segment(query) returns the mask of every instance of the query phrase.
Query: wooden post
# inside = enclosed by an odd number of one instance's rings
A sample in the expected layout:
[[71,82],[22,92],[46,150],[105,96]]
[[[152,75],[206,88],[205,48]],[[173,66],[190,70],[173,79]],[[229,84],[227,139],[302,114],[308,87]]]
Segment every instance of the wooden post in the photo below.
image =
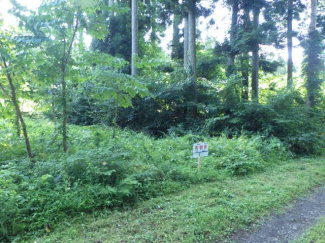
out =
[[199,154],[198,161],[198,171],[200,171],[201,170],[201,166],[202,158]]

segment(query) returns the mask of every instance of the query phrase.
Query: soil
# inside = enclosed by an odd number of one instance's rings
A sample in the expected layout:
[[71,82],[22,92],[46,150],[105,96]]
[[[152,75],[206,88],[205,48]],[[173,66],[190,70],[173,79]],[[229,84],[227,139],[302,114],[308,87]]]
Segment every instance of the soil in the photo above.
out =
[[232,242],[241,243],[287,243],[298,239],[307,229],[316,224],[319,219],[323,216],[325,216],[325,186],[318,189],[311,196],[297,200],[294,205],[281,214],[276,214],[271,217],[258,226],[253,226],[248,230],[235,233],[231,239]]

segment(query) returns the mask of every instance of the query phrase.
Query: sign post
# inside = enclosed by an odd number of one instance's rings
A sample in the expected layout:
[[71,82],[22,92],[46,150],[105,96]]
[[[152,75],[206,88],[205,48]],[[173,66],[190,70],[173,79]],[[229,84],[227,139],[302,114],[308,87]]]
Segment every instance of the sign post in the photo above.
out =
[[199,172],[201,168],[202,157],[204,157],[208,156],[208,143],[204,143],[200,142],[202,143],[195,143],[193,146],[193,158],[198,158],[198,163],[197,161],[198,167]]

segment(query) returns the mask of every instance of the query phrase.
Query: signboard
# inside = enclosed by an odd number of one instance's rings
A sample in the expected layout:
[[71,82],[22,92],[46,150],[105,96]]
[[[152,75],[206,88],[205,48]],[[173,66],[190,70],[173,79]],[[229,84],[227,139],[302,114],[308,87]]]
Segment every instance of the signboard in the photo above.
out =
[[193,146],[193,158],[205,157],[208,156],[208,143],[195,143]]

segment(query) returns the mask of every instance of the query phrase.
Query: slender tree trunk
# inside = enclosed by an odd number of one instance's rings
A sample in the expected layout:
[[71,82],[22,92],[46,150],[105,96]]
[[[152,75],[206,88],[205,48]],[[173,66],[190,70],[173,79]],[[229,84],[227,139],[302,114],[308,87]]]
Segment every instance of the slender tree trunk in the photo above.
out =
[[[233,0],[232,3],[232,18],[230,34],[230,41],[231,47],[233,47],[235,43],[235,39],[237,31],[237,25],[238,13],[239,9],[238,0]],[[236,55],[232,49],[229,57],[228,68],[227,73],[229,77],[234,71],[234,67],[235,59]]]
[[317,6],[317,0],[311,0],[311,13],[309,29],[308,38],[309,38],[308,42],[307,53],[307,90],[307,107],[312,109],[315,105],[315,97],[317,92],[319,88],[319,79],[318,75],[319,69],[319,57],[321,50],[320,44],[321,40],[318,40],[319,37],[316,28]]
[[172,46],[172,50],[171,57],[174,61],[175,60],[180,58],[179,52],[180,42],[179,27],[178,27],[181,23],[182,20],[178,0],[173,0],[174,12],[173,10],[174,15],[173,24],[173,33]]
[[138,0],[132,0],[132,8],[131,6],[132,12],[132,46],[131,65],[131,74],[132,76],[136,76],[137,74],[137,69],[135,65],[135,62],[138,56]]
[[189,65],[191,78],[193,85],[194,98],[194,102],[197,103],[197,80],[196,59],[196,25],[195,12],[196,0],[190,0],[189,15],[188,19],[189,31]]
[[[248,100],[249,98],[249,59],[248,48],[247,45],[243,52],[242,57],[242,64],[241,62],[242,68],[242,74],[243,82],[242,99],[244,100]],[[243,23],[245,32],[246,31],[248,31],[249,22],[250,22],[249,16],[249,12],[250,12],[248,8],[245,8],[244,11],[244,23]]]
[[62,92],[61,96],[62,100],[62,110],[63,108],[62,114],[63,118],[62,123],[62,137],[63,151],[66,152],[67,152],[68,148],[67,143],[67,121],[68,117],[67,106],[67,100],[66,96],[67,96],[66,92],[66,88],[65,71],[65,66],[62,65],[61,70],[61,80]]
[[293,44],[292,40],[293,34],[292,29],[293,11],[293,0],[288,0],[288,7],[287,26],[287,40],[288,54],[287,73],[287,86],[288,88],[292,87],[293,82],[292,77],[293,79],[293,70],[292,51]]
[[184,17],[184,30],[183,28],[184,36],[184,44],[183,42],[184,46],[184,68],[187,69],[188,67],[188,55],[189,39],[189,32],[188,17],[188,13],[186,13]]
[[62,91],[61,95],[62,101],[62,136],[63,152],[67,152],[68,148],[67,139],[67,124],[68,118],[67,97],[67,92],[66,75],[66,71],[69,59],[71,54],[73,43],[75,39],[79,24],[78,18],[77,20],[76,18],[76,23],[73,34],[71,38],[69,47],[66,54],[66,41],[64,41],[63,52],[63,57],[61,63],[61,85]]
[[4,67],[6,70],[6,76],[9,83],[10,88],[11,92],[11,99],[15,109],[17,115],[19,120],[22,127],[24,137],[25,141],[26,148],[28,157],[31,158],[33,157],[29,140],[27,129],[26,125],[19,107],[18,100],[16,96],[15,86],[14,86],[12,78],[8,70],[8,65],[7,67],[6,59],[2,56],[1,56],[3,63]]
[[[257,43],[253,46],[252,55],[252,99],[258,102],[259,94],[259,76],[258,72],[259,70],[259,44]],[[253,27],[256,32],[259,26],[259,18],[260,10],[259,8],[255,8],[253,11]]]
[[17,133],[17,137],[20,137],[21,136],[21,132],[19,120],[19,116],[16,111],[15,122],[15,124]]

